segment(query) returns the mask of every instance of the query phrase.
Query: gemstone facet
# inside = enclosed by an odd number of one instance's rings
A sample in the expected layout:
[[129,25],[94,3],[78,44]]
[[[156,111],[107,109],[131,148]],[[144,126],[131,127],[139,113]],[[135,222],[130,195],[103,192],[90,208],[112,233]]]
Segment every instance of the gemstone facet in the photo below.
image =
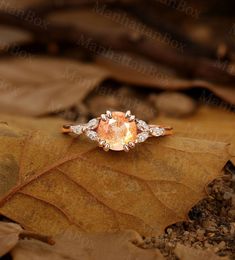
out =
[[110,149],[116,151],[120,151],[124,150],[124,145],[128,145],[129,142],[135,142],[137,135],[137,129],[136,122],[129,122],[128,118],[125,117],[125,113],[119,112],[112,112],[112,118],[107,118],[105,122],[101,120],[97,129],[97,131],[99,139],[103,140],[110,145]]

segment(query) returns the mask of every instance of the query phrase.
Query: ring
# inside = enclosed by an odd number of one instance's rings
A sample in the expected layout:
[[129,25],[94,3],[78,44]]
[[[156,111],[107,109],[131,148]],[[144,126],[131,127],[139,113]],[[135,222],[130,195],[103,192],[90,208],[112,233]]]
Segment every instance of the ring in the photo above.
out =
[[173,133],[173,127],[168,127],[157,125],[148,125],[145,121],[137,119],[129,110],[125,113],[116,111],[112,112],[110,111],[106,111],[106,114],[102,114],[100,117],[92,119],[86,124],[68,125],[64,125],[62,129],[62,133],[69,134],[73,134],[78,136],[84,133],[90,140],[95,141],[106,151],[112,150],[115,151],[123,151],[128,152],[129,150],[134,148],[137,144],[145,142],[149,137],[158,137],[172,135]]

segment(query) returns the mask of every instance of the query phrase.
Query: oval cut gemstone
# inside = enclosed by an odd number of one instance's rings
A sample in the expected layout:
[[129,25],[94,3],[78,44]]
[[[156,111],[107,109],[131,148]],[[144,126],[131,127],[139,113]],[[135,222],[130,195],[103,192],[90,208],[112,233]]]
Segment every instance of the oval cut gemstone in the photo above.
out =
[[128,144],[129,142],[133,142],[136,140],[137,134],[137,129],[136,122],[129,122],[127,118],[125,118],[125,113],[121,112],[112,112],[112,118],[110,119],[107,118],[107,121],[105,122],[101,120],[97,129],[98,137],[103,140],[104,140],[110,145],[110,149],[115,151],[119,151],[123,150],[123,146]]

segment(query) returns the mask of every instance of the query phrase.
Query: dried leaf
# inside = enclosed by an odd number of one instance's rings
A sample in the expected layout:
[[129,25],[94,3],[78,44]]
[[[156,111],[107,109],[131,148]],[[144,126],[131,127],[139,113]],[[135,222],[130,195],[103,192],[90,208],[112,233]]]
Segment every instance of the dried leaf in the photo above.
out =
[[[193,88],[205,88],[211,91],[223,99],[235,105],[235,90],[232,86],[217,84],[195,78],[191,79],[182,78],[175,70],[161,64],[155,63],[136,55],[119,52],[109,46],[104,46],[91,36],[91,38],[80,34],[77,39],[77,44],[79,48],[83,48],[92,55],[97,56],[97,63],[108,71],[111,77],[117,80],[131,84],[173,90]],[[153,41],[158,47],[166,46],[171,49],[167,44],[167,40],[159,32],[151,30],[148,26],[144,25],[139,21],[130,16],[124,12],[120,12],[110,11],[106,5],[102,5],[97,2],[92,10],[65,10],[52,13],[48,16],[48,20],[53,24],[71,26],[85,32],[89,32],[93,35],[99,35],[112,34],[116,42],[109,45],[119,46],[118,41],[122,41],[117,36],[120,32],[138,36],[144,35],[149,40]],[[206,65],[210,64],[211,69],[216,71],[232,73],[223,68],[222,63],[205,59],[200,62]]]
[[187,247],[183,245],[179,244],[178,244],[174,252],[178,257],[181,260],[196,260],[200,259],[215,260],[227,260],[230,258],[226,257],[220,257],[216,255],[213,251],[209,250],[203,250]]
[[[112,19],[108,19],[103,15],[102,11],[106,9],[106,6],[102,5],[102,3],[96,2],[91,9],[80,9],[82,8],[74,9],[70,9],[57,11],[49,13],[47,18],[50,23],[53,24],[69,26],[86,29],[86,30],[91,31],[98,33],[102,33],[106,32],[110,33],[114,35],[119,32],[123,32],[132,31],[128,26],[124,26],[118,21]],[[128,14],[121,12],[117,12],[116,15],[125,15],[128,19]],[[83,37],[84,36],[78,35],[78,45]],[[94,50],[95,51],[98,46],[98,42],[93,47],[95,48],[90,50],[90,51]],[[86,43],[94,39],[82,39],[86,41],[81,43]]]
[[26,58],[27,54],[25,51],[21,50],[19,46],[20,44],[24,44],[30,42],[32,39],[31,34],[27,32],[19,29],[11,28],[13,27],[3,26],[1,24],[0,29],[0,33],[1,37],[0,42],[0,52],[8,52],[10,55],[19,57],[20,55]]
[[107,76],[107,73],[103,70],[91,65],[82,64],[66,60],[55,59],[43,57],[37,58],[32,57],[28,60],[27,56],[25,59],[16,59],[4,60],[0,62],[0,108],[2,112],[9,113],[38,116],[41,115],[62,110],[78,103]]
[[114,52],[111,58],[109,57],[98,57],[96,61],[99,66],[109,71],[110,76],[115,79],[121,81],[139,86],[146,86],[156,88],[172,90],[179,90],[193,88],[204,88],[209,90],[224,100],[232,104],[235,104],[235,89],[231,86],[221,85],[202,80],[195,79],[189,80],[181,77],[175,72],[167,67],[160,64],[156,64],[136,55],[131,55],[126,53],[122,53]]
[[[231,34],[231,25],[233,24],[232,17],[226,16],[228,17],[208,16],[203,22],[199,19],[196,21],[192,21],[190,20],[184,21],[184,23],[180,25],[181,27],[192,41],[196,43],[202,44],[207,47],[211,49],[218,49],[218,48],[221,44],[225,44],[225,46],[233,46],[234,44],[234,38],[232,37],[228,37],[228,34]],[[223,39],[223,42],[221,42],[221,39]],[[229,28],[230,30],[227,29]]]
[[17,243],[19,239],[19,235],[22,230],[22,229],[19,225],[12,223],[8,223],[0,222],[0,257],[4,255],[10,251]]
[[[20,234],[25,232],[18,224],[10,223],[0,222],[0,256],[10,253],[15,260],[26,259],[66,259],[92,259],[113,259],[120,260],[125,258],[130,259],[147,259],[151,260],[157,259],[161,260],[163,258],[157,250],[145,250],[136,246],[143,244],[144,242],[142,238],[137,232],[129,230],[113,233],[108,233],[86,234],[76,232],[72,227],[61,234],[53,238],[54,244],[53,246],[31,238],[31,240],[19,240]],[[29,232],[29,236],[33,236]],[[39,238],[41,236],[36,234]]]
[[43,259],[44,260],[56,260],[69,259],[74,260],[81,259],[85,260],[110,259],[114,260],[133,259],[140,260],[144,259],[149,260],[160,260],[164,259],[161,255],[158,250],[146,250],[139,248],[132,243],[137,242],[143,242],[141,236],[137,233],[133,231],[126,231],[114,233],[84,234],[75,233],[75,232],[66,231],[65,234],[59,235],[55,239],[55,245],[51,246],[34,240],[28,241],[20,241],[16,247],[12,250],[11,254],[14,260],[22,260],[26,259],[37,260]]
[[14,13],[19,15],[19,11],[25,10],[26,9],[32,6],[37,5],[41,3],[45,3],[45,0],[23,0],[19,1],[15,0],[11,0],[7,2],[7,4],[4,3],[0,5],[0,10],[3,11]]
[[[96,147],[96,144],[90,143],[84,138],[76,140],[58,133],[62,121],[25,119],[2,116],[2,121],[9,123],[0,125],[0,157],[9,156],[18,166],[19,170],[7,178],[19,179],[17,183],[3,196],[0,202],[0,213],[16,221],[26,228],[48,235],[57,234],[61,232],[71,225],[76,225],[79,230],[90,232],[97,231],[113,231],[127,229],[133,229],[142,234],[148,235],[161,233],[165,227],[172,223],[186,219],[188,210],[197,202],[205,196],[205,185],[222,174],[222,169],[229,158],[227,151],[227,144],[197,139],[181,137],[177,135],[167,138],[152,139],[128,154],[115,152],[106,153]],[[0,177],[1,185],[7,181]]]
[[[213,142],[223,142],[230,143],[229,149],[233,161],[235,158],[235,131],[234,133],[235,125],[235,115],[233,112],[229,112],[230,106],[222,103],[218,104],[218,108],[215,107],[203,106],[199,109],[197,113],[189,118],[185,119],[176,119],[164,117],[159,118],[158,122],[176,126],[175,127],[175,131],[177,135],[192,138],[197,138],[209,140]],[[214,101],[209,99],[204,102],[212,103]]]

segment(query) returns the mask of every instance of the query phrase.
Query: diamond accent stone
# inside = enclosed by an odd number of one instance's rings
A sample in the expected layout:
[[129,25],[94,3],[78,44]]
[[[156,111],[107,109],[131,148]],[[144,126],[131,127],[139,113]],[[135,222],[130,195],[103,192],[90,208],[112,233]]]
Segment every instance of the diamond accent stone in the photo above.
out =
[[148,139],[149,135],[149,133],[147,132],[143,132],[139,134],[138,134],[137,138],[137,142],[140,143],[144,142]]
[[104,122],[105,120],[106,122],[107,118],[106,114],[101,114],[101,118]]
[[107,120],[105,121],[100,120],[99,127],[98,125],[97,131],[99,139],[104,140],[110,145],[110,149],[113,150],[117,151],[121,151],[124,149],[124,145],[128,145],[129,142],[135,142],[137,134],[137,129],[136,122],[129,122],[128,118],[125,117],[125,113],[114,111],[116,112],[112,112],[112,118],[107,118]]
[[71,126],[71,129],[72,133],[79,135],[81,135],[83,132],[83,125],[77,125],[75,126]]
[[94,131],[88,131],[90,130],[86,131],[86,133],[87,137],[91,139],[93,141],[97,141],[98,140],[98,136],[96,132]]
[[129,118],[129,120],[130,122],[135,120],[135,116],[133,115],[132,114]]
[[95,118],[93,119],[91,119],[86,125],[86,126],[88,129],[92,129],[92,130],[97,128],[99,123],[99,120]]
[[137,124],[137,128],[142,131],[148,131],[149,130],[149,126],[148,125],[145,121],[141,120],[138,120]]
[[151,128],[151,134],[156,137],[163,136],[165,132],[165,129],[164,128],[156,127],[155,128]]

